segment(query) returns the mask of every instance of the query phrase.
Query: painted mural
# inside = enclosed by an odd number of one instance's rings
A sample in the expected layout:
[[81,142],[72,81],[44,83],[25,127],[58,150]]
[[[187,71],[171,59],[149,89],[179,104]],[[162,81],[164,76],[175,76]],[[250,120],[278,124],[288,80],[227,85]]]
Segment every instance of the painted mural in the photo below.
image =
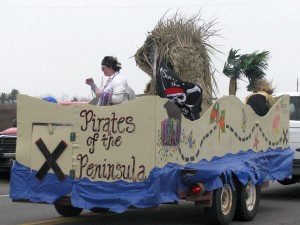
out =
[[[195,127],[182,125],[181,119],[168,118],[161,122],[161,128],[157,130],[158,160],[158,164],[163,164],[173,159],[174,162],[182,161],[187,162],[198,162],[201,157],[201,153],[221,144],[221,138],[238,142],[243,147],[237,150],[247,150],[252,149],[256,151],[263,150],[266,146],[275,147],[282,146],[282,148],[288,147],[288,127],[280,127],[280,124],[283,120],[288,121],[287,112],[287,103],[280,99],[268,115],[264,118],[258,117],[248,106],[241,103],[234,108],[236,111],[232,113],[232,106],[225,104],[221,101],[216,101],[206,113],[206,117],[202,119],[200,127],[206,126],[205,132],[200,132],[200,135],[195,135]],[[230,114],[228,113],[234,114],[236,118],[241,118],[239,121],[229,116],[229,119],[225,116]],[[226,110],[228,105],[231,111]],[[248,116],[252,117],[250,121]],[[206,143],[212,143],[207,146]],[[195,121],[196,125],[199,121]],[[226,148],[226,144],[223,146]]]
[[[153,168],[166,166],[169,162],[184,165],[191,162],[196,163],[203,159],[210,160],[215,156],[221,157],[228,153],[234,154],[251,149],[255,151],[265,151],[270,147],[283,149],[288,147],[288,97],[281,98],[265,117],[258,117],[249,107],[233,96],[228,96],[217,100],[197,121],[190,121],[183,117],[179,108],[165,99],[153,96],[144,97],[116,106],[103,106],[83,105],[61,106],[34,98],[21,95],[18,113],[18,133],[17,160],[24,165],[38,172],[36,178],[42,180],[47,173],[53,173],[63,181],[68,174],[76,179],[87,178],[94,181],[100,180],[110,182],[121,180],[133,182],[146,180]],[[31,112],[33,107],[38,108],[37,112]]]

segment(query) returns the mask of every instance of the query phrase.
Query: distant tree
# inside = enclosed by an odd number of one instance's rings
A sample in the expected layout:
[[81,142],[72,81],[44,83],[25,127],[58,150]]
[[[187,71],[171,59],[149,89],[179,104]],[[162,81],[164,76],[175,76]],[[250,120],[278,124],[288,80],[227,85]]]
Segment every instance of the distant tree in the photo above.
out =
[[0,97],[0,101],[2,105],[4,104],[7,99],[7,94],[5,93],[1,93]]
[[69,96],[67,94],[63,94],[61,98],[62,101],[69,101]]
[[243,75],[248,79],[249,83],[247,87],[247,91],[252,91],[255,80],[263,78],[266,74],[265,75],[265,71],[268,67],[269,53],[268,51],[264,51],[260,53],[256,51],[251,54],[245,54],[243,55],[237,54],[239,50],[235,50],[231,49],[228,56],[227,61],[224,66],[223,73],[230,78],[229,91],[229,95],[236,95],[237,87],[237,80],[241,79]]
[[74,97],[73,98],[71,101],[72,102],[77,102],[78,100],[78,98]]
[[9,98],[12,103],[14,103],[16,101],[17,97],[17,96],[19,93],[20,92],[16,89],[12,89],[11,93],[9,94]]

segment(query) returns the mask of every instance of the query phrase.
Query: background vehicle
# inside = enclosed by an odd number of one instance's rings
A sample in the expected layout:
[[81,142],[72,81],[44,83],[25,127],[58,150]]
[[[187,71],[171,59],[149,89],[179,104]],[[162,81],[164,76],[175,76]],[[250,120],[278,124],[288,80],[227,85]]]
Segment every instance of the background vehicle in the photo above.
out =
[[295,151],[294,152],[293,167],[292,178],[290,179],[288,178],[282,181],[279,181],[280,183],[285,185],[300,182],[300,92],[287,92],[283,93],[278,93],[277,96],[285,95],[289,95],[290,97],[289,113],[290,113],[289,129],[290,143],[290,148]]
[[0,172],[6,172],[10,171],[11,168],[15,159],[16,151],[16,141],[17,133],[16,122],[15,119],[12,123],[12,127],[0,132]]

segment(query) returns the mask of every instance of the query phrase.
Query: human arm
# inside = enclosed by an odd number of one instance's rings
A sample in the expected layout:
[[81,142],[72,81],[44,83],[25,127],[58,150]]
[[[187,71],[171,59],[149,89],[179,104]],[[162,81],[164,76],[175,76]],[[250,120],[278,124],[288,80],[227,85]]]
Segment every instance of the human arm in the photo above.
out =
[[97,97],[101,96],[101,92],[102,93],[100,88],[98,88],[96,84],[94,82],[93,78],[87,78],[85,83],[88,85],[90,85],[92,90],[95,94]]

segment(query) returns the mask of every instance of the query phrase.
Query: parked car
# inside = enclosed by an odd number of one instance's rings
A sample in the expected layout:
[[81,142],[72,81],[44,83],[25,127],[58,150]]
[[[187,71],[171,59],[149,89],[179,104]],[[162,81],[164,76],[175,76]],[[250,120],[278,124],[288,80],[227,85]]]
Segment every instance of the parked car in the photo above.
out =
[[16,141],[17,135],[16,120],[14,120],[12,124],[12,127],[0,132],[0,172],[6,172],[10,171],[11,168],[16,155]]
[[278,96],[285,95],[285,94],[290,96],[290,103],[289,107],[290,113],[289,130],[290,142],[290,147],[295,151],[294,154],[293,165],[292,178],[290,179],[286,179],[282,181],[278,181],[283,185],[292,184],[299,182],[300,182],[300,92],[286,92],[282,93],[279,93],[275,95]]

